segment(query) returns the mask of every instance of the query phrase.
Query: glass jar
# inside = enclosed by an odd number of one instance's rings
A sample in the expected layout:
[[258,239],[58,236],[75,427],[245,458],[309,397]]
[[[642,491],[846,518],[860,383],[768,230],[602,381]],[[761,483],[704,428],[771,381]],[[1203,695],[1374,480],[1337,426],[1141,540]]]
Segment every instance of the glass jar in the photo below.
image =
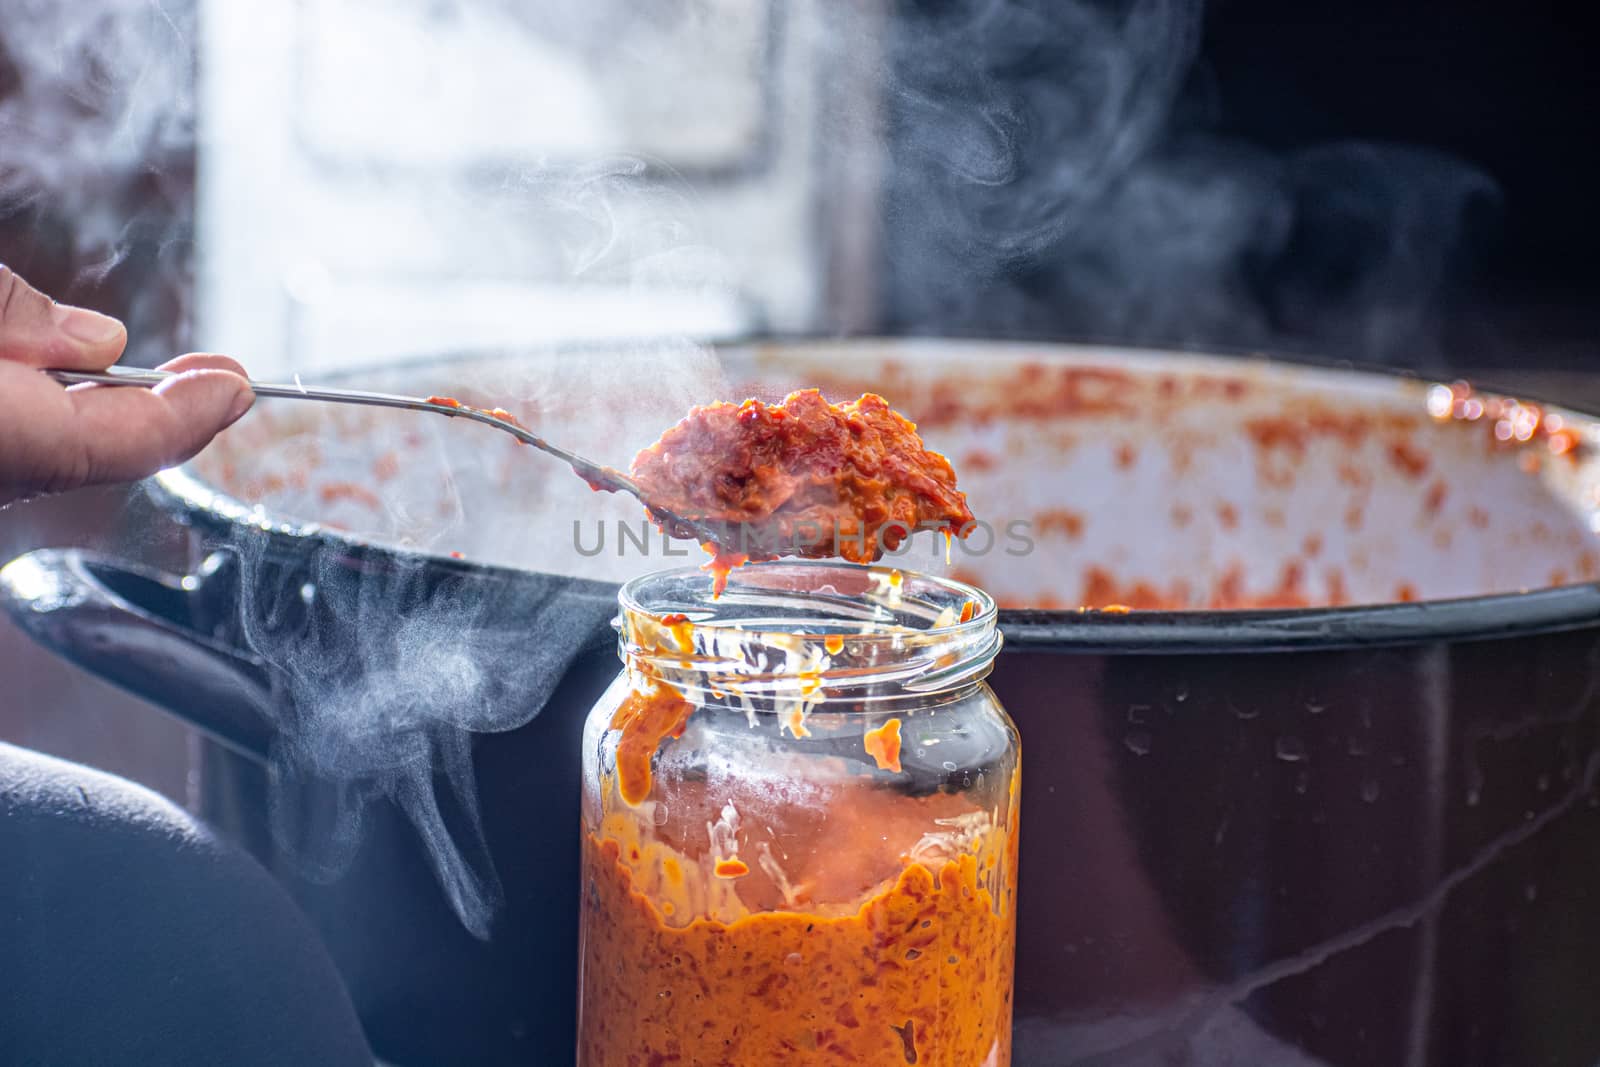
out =
[[1001,643],[994,601],[969,585],[914,574],[838,563],[785,561],[739,568],[719,599],[703,571],[688,569],[645,576],[623,586],[618,626],[625,669],[595,706],[585,727],[579,1067],[608,1067],[661,1062],[712,1065],[843,1063],[929,1067],[1001,1067],[1010,1063],[1020,753],[1016,730],[985,682]]

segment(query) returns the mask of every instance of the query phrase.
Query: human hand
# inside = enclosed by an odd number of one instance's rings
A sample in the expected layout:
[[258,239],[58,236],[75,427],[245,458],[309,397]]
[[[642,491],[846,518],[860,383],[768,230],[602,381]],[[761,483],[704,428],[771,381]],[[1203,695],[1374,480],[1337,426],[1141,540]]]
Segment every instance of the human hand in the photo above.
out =
[[43,367],[98,372],[117,362],[126,344],[126,330],[119,321],[86,309],[57,305],[0,263],[0,507],[25,497],[103,483],[135,480],[188,459],[249,409],[254,399],[238,363],[222,355],[186,354],[161,366],[175,376],[153,389],[90,385],[65,388],[40,372]]

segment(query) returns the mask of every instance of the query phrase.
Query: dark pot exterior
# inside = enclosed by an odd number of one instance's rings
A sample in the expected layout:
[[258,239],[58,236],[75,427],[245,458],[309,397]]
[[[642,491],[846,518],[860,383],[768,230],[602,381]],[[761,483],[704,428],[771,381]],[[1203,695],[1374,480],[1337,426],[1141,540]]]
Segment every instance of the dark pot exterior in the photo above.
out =
[[[1595,799],[1600,628],[1567,626],[1533,635],[1274,650],[1259,639],[1167,656],[1056,645],[1028,613],[1012,613],[1013,639],[990,680],[1024,734],[1024,835],[1016,1013],[1018,1063],[1221,1062],[1224,1054],[1277,1058],[1296,1050],[1325,1064],[1592,1064],[1600,1048],[1584,964],[1600,937],[1600,867],[1591,860],[1600,825]],[[289,885],[326,936],[381,1056],[398,1064],[568,1062],[574,1047],[579,768],[573,754],[586,711],[617,669],[613,648],[598,644],[578,657],[539,717],[512,733],[479,737],[473,755],[489,850],[506,892],[489,941],[474,939],[452,914],[411,824],[393,807],[374,807],[352,868],[331,885],[309,882],[267,829],[268,774],[235,721],[205,746],[203,816],[245,844]],[[63,649],[151,647],[149,621],[226,646],[240,599],[233,567],[216,565],[187,583],[157,581],[65,553],[34,563],[77,570],[140,620],[101,614],[90,638],[58,612],[33,613],[59,625],[34,634]],[[312,542],[263,532],[286,590],[306,576],[293,562]],[[206,725],[206,710],[184,705],[171,678],[141,688]],[[384,580],[376,555],[349,558],[368,582]]]

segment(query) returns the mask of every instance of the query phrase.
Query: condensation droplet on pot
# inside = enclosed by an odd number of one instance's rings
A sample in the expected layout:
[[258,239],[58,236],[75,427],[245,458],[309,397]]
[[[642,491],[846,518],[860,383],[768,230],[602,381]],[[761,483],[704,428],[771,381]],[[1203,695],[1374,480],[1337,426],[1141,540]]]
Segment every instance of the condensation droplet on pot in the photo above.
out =
[[1141,704],[1135,704],[1129,706],[1127,714],[1128,722],[1135,725],[1142,725],[1148,723],[1148,714],[1151,709],[1149,705]]
[[1465,801],[1468,807],[1473,807],[1477,806],[1481,799],[1481,790],[1474,785],[1468,789],[1465,796]]
[[1326,710],[1326,705],[1313,700],[1306,702],[1304,706],[1307,713],[1313,715],[1319,715]]
[[1189,695],[1189,691],[1186,684],[1180,684],[1173,694],[1173,699],[1177,702],[1181,703],[1186,701]]
[[657,801],[655,804],[652,816],[652,821],[654,825],[658,827],[666,825],[669,817],[669,810],[666,803]]
[[1309,776],[1307,772],[1303,770],[1296,775],[1294,787],[1297,794],[1303,795],[1307,792],[1309,785]]
[[941,765],[944,770],[948,772],[952,772],[956,770],[958,765],[952,761],[943,761]]
[[1304,760],[1307,755],[1305,743],[1300,738],[1293,736],[1281,736],[1276,740],[1275,750],[1277,758],[1286,762],[1299,762]]
[[1362,783],[1361,790],[1361,797],[1367,803],[1375,803],[1379,798],[1381,794],[1381,784],[1375,779],[1367,779]]
[[1536,784],[1537,790],[1542,793],[1547,792],[1550,786],[1550,778],[1548,774],[1540,774],[1537,779]]
[[1229,701],[1229,706],[1235,716],[1242,720],[1250,720],[1258,717],[1260,713],[1258,709],[1241,707]]
[[1537,899],[1538,893],[1538,889],[1537,885],[1533,883],[1529,883],[1525,888],[1524,894],[1528,902],[1532,903]]
[[1133,731],[1124,736],[1124,743],[1130,752],[1141,756],[1149,753],[1153,746],[1153,737],[1148,731]]
[[1347,751],[1349,755],[1357,757],[1369,755],[1370,750],[1364,740],[1352,734],[1348,739],[1347,746]]

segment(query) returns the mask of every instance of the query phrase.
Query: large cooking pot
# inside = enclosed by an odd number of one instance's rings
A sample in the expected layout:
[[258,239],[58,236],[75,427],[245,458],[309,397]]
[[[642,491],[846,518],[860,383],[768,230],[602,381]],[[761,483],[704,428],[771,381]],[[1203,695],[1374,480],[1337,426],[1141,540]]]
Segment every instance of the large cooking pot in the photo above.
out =
[[[876,389],[918,421],[929,444],[949,454],[993,539],[957,546],[949,568],[1001,599],[1006,645],[991,681],[1023,732],[1024,811],[1016,1013],[1018,1064],[1594,1064],[1600,1045],[1590,969],[1600,938],[1600,746],[1596,425],[1588,418],[1391,377],[1254,360],[1027,345],[867,342],[608,354],[543,353],[435,362],[359,378],[362,386],[499,403],[598,459],[621,464],[692,402],[817,384],[836,399]],[[29,633],[67,657],[170,709],[207,732],[200,782],[204,816],[245,843],[283,878],[326,935],[381,1056],[398,1064],[572,1062],[577,911],[578,733],[587,708],[618,666],[609,621],[618,579],[682,561],[600,529],[599,520],[639,525],[632,501],[593,494],[568,472],[479,426],[414,415],[267,401],[195,461],[154,480],[154,493],[196,533],[195,573],[176,576],[75,552],[35,552],[0,572],[7,607]],[[901,566],[944,573],[943,545],[914,541]]]

